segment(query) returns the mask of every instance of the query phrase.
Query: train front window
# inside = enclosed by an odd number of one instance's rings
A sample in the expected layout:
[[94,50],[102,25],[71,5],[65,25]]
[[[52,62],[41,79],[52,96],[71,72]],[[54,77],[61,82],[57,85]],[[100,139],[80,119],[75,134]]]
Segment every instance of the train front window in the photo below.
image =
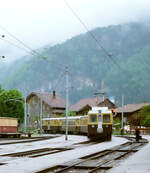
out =
[[97,115],[95,114],[90,114],[90,115],[89,119],[90,123],[94,123],[97,122]]
[[103,123],[110,123],[110,114],[104,114],[103,117]]

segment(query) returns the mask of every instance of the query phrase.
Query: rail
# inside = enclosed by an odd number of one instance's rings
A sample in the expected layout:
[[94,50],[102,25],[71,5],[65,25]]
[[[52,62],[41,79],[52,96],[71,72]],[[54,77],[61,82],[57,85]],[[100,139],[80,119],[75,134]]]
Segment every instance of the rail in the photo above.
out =
[[149,142],[145,139],[142,139],[138,142],[135,141],[135,138],[127,138],[131,141],[125,143],[121,145],[116,146],[110,149],[105,150],[85,156],[75,160],[65,163],[61,165],[57,165],[53,167],[48,168],[37,172],[35,173],[63,173],[74,172],[78,172],[83,173],[81,172],[91,173],[104,171],[110,169],[120,162],[122,160],[126,158],[130,155],[136,152]]

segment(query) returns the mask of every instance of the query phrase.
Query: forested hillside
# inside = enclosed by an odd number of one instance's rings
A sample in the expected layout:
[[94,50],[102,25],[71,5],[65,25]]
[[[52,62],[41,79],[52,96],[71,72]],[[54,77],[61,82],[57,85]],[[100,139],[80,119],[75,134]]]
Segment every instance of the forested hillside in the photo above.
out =
[[1,80],[2,86],[6,88],[17,88],[26,93],[27,94],[32,91],[39,90],[43,90],[49,92],[57,85],[56,91],[63,95],[65,88],[63,76],[57,82],[60,75],[66,65],[69,66],[70,72],[69,78],[70,82],[70,94],[71,102],[74,102],[83,97],[91,97],[97,89],[102,89],[107,92],[107,96],[114,96],[119,100],[124,93],[125,97],[125,102],[128,103],[150,101],[150,94],[149,90],[150,82],[150,66],[149,68],[150,60],[150,27],[149,25],[133,23],[123,24],[124,25],[110,26],[101,28],[97,28],[91,31],[100,42],[103,47],[107,50],[107,52],[113,55],[112,57],[115,62],[111,60],[111,57],[106,56],[105,52],[99,48],[94,39],[87,33],[79,35],[68,40],[61,44],[58,44],[52,47],[47,47],[42,49],[42,54],[47,59],[43,59],[39,56],[27,56],[15,62],[4,71],[4,69],[0,67],[0,71],[2,75]]

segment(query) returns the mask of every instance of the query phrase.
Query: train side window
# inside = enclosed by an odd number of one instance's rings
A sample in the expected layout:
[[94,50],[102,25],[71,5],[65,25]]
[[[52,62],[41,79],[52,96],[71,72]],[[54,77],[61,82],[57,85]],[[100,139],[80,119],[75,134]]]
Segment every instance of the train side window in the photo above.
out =
[[97,115],[95,114],[90,114],[90,119],[89,120],[91,123],[96,122],[97,122]]

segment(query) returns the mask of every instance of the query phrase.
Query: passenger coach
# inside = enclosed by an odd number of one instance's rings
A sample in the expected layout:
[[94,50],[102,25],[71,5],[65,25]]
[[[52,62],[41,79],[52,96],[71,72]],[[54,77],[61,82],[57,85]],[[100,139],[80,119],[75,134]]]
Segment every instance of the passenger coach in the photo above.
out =
[[[72,116],[68,117],[68,133],[77,134],[85,134],[90,138],[97,138],[101,140],[111,140],[112,130],[112,112],[106,107],[93,107],[91,111],[88,112],[88,115],[80,116]],[[64,117],[60,118],[44,118],[43,121],[43,130],[47,133],[64,133],[66,129],[66,118]]]

